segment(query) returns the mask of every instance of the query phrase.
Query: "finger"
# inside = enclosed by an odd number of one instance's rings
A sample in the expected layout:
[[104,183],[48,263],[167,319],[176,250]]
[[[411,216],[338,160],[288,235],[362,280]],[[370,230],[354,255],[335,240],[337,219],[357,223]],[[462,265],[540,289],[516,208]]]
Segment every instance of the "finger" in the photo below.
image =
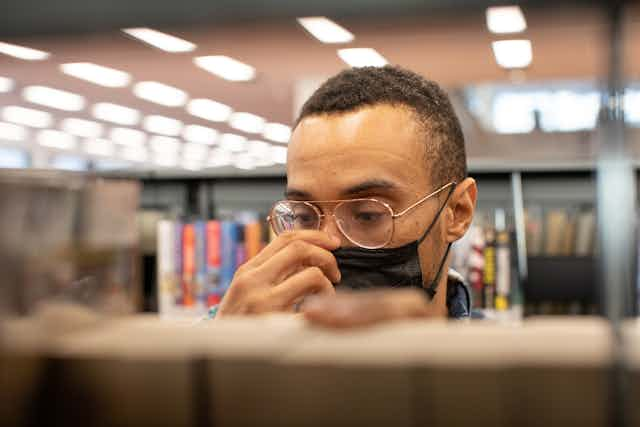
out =
[[330,251],[337,249],[340,245],[340,239],[325,232],[317,230],[299,230],[301,231],[287,232],[278,236],[253,258],[245,264],[254,267],[258,267],[264,263],[285,247],[294,242],[301,240]]
[[316,246],[302,240],[298,240],[289,244],[256,269],[256,275],[261,278],[264,282],[274,284],[279,284],[294,274],[308,267],[317,267],[321,269],[327,279],[334,283],[340,283],[341,275],[334,255],[326,249]]
[[309,267],[295,274],[280,284],[272,288],[270,296],[279,308],[291,307],[295,302],[311,294],[324,295],[331,295],[335,294],[335,289],[332,284],[318,267]]
[[313,323],[332,328],[345,328],[365,326],[391,320],[416,317],[426,317],[429,313],[428,307],[429,303],[419,290],[389,290],[385,291],[341,292],[332,297],[314,297],[306,301],[302,308],[306,319]]

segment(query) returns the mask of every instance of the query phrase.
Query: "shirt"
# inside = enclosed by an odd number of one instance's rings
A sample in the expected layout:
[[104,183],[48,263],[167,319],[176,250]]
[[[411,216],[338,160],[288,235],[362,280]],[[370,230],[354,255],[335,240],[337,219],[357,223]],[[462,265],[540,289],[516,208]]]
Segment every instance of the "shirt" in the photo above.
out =
[[468,318],[471,314],[471,299],[469,291],[462,276],[454,270],[449,270],[448,276],[446,301],[448,312],[448,317],[456,319]]

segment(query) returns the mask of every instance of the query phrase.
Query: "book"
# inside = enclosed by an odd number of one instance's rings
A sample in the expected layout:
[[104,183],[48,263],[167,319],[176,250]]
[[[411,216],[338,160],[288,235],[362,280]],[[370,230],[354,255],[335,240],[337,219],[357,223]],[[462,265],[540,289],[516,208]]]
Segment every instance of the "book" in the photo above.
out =
[[593,254],[593,244],[595,236],[595,215],[593,210],[583,210],[578,215],[576,223],[575,250],[576,256],[588,256]]
[[238,225],[232,221],[222,221],[221,226],[221,244],[222,250],[221,254],[220,275],[220,284],[222,292],[226,292],[233,279],[237,265],[238,249],[237,251],[238,233]]
[[542,215],[542,210],[541,206],[529,206],[525,211],[525,234],[527,253],[530,256],[539,256],[543,251],[543,243],[544,239]]
[[485,245],[483,251],[484,262],[483,279],[483,302],[482,306],[485,308],[494,308],[496,277],[496,236],[494,228],[487,228],[485,231]]
[[182,274],[182,305],[189,307],[195,305],[194,286],[196,265],[195,228],[193,224],[185,224],[183,228],[183,237],[182,244],[183,250],[182,263],[183,267]]
[[503,230],[497,233],[496,239],[495,260],[495,308],[498,310],[505,310],[510,307],[509,301],[511,286],[511,254],[509,233]]
[[569,222],[567,210],[562,209],[555,209],[548,212],[546,216],[545,255],[548,256],[558,256],[562,254],[562,248]]
[[177,284],[174,290],[174,300],[176,305],[182,305],[184,300],[183,295],[182,279],[183,269],[183,234],[184,224],[180,222],[176,222],[174,230],[175,234],[174,236],[175,242],[174,246],[175,252],[175,262],[176,268]]
[[252,222],[245,225],[244,229],[245,243],[245,252],[247,260],[252,258],[258,254],[261,250],[263,246],[262,241],[262,226],[260,222]]
[[206,225],[205,221],[200,220],[194,222],[195,240],[195,274],[193,284],[193,292],[196,304],[200,307],[207,306],[206,278],[207,274],[207,258]]
[[220,287],[221,244],[221,238],[220,221],[215,220],[211,220],[206,223],[207,252],[206,261],[206,284],[207,306],[212,306],[220,302],[222,295]]
[[164,314],[170,313],[175,303],[174,298],[178,282],[177,267],[176,248],[176,241],[175,237],[177,224],[173,221],[167,220],[160,220],[157,225],[157,276],[158,284],[157,288],[158,308],[159,313]]

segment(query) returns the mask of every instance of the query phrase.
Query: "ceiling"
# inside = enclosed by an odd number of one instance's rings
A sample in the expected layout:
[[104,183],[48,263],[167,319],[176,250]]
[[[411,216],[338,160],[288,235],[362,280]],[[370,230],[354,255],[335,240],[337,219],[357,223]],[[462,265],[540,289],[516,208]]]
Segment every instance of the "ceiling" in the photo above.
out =
[[[294,117],[295,89],[298,82],[309,79],[319,81],[342,70],[346,65],[336,56],[336,45],[322,44],[307,34],[293,18],[238,22],[230,20],[222,23],[157,28],[195,43],[198,47],[194,52],[171,54],[155,49],[116,30],[82,32],[72,25],[68,34],[5,37],[0,40],[51,52],[50,58],[44,61],[25,61],[0,55],[0,74],[16,80],[18,88],[7,94],[0,94],[0,105],[26,105],[20,95],[20,87],[39,84],[82,94],[89,103],[107,101],[136,108],[145,114],[159,114],[175,118],[184,122],[209,126],[223,132],[233,131],[225,125],[213,124],[187,114],[184,108],[164,107],[136,98],[129,87],[113,89],[99,86],[67,76],[58,70],[59,64],[70,62],[91,62],[125,71],[132,75],[134,81],[154,80],[182,89],[192,98],[209,98],[229,105],[236,111],[245,111],[260,115],[270,121],[291,124]],[[398,64],[418,72],[450,89],[482,82],[581,80],[603,81],[607,72],[607,21],[601,10],[590,8],[557,8],[553,14],[548,9],[524,8],[529,29],[521,36],[530,39],[533,45],[533,64],[522,72],[510,74],[496,65],[491,49],[491,41],[499,39],[486,30],[483,9],[472,8],[459,16],[438,13],[413,17],[355,17],[348,13],[338,22],[356,35],[355,41],[345,47],[374,47],[391,63]],[[228,55],[256,67],[258,74],[255,81],[240,83],[223,80],[196,67],[192,61],[196,55]],[[632,7],[626,12],[625,51],[625,74],[632,79],[640,79],[640,55],[633,54],[640,42],[640,8]],[[88,108],[78,113],[62,113],[49,109],[57,118],[76,117],[92,119]],[[436,9],[439,2],[432,2]]]

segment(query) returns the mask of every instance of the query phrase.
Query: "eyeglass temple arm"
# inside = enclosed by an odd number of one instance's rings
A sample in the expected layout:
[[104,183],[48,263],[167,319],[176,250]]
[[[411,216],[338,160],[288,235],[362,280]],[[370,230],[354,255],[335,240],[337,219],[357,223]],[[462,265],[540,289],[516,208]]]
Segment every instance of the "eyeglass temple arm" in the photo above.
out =
[[427,195],[402,211],[398,213],[393,215],[394,218],[401,216],[420,205],[422,203],[434,196],[445,190],[446,188],[457,185],[458,184],[454,181],[447,184]]

